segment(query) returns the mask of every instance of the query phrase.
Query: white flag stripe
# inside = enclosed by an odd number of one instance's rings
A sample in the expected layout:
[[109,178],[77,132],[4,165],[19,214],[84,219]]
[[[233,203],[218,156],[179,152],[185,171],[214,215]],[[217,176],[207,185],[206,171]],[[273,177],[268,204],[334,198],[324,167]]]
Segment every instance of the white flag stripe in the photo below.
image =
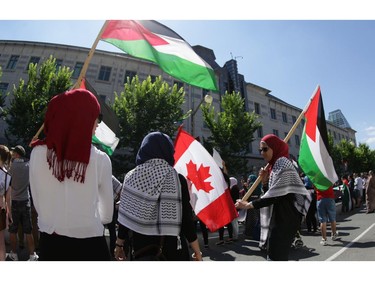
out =
[[[206,182],[210,182],[213,189],[208,193],[202,190],[197,191],[193,183],[191,190],[192,196],[192,205],[196,214],[206,207],[212,202],[222,195],[225,191],[226,182],[223,176],[222,172],[211,155],[207,151],[199,142],[195,140],[191,143],[189,147],[183,154],[175,165],[175,169],[186,177],[188,173],[186,165],[192,160],[198,170],[202,165],[205,167],[209,167],[209,173],[212,175],[204,181]],[[196,198],[201,199],[197,201]]]
[[117,138],[114,132],[102,121],[98,126],[96,129],[95,134],[96,137],[105,145],[111,147],[111,150],[114,151],[117,146],[119,142],[119,138]]
[[317,127],[316,132],[316,139],[320,141],[318,142],[313,142],[306,134],[307,138],[306,138],[309,146],[315,162],[324,176],[332,182],[336,182],[338,179],[338,177],[334,169],[333,161],[328,152],[322,138],[321,138],[319,129]]
[[184,41],[181,40],[176,38],[172,38],[164,35],[157,34],[155,35],[159,36],[169,43],[168,45],[161,45],[153,46],[158,52],[177,56],[181,58],[192,62],[196,64],[207,68],[212,69],[213,68],[204,61],[204,60],[199,57],[191,47],[191,46]]

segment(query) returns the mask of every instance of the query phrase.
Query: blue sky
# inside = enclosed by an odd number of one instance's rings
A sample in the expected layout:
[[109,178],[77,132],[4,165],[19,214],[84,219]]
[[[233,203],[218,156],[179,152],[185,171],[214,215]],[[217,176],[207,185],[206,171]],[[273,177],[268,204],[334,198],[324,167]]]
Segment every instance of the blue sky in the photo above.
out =
[[[286,14],[285,18],[272,18],[272,11],[269,16],[249,18],[242,16],[243,20],[233,20],[220,14],[215,18],[194,19],[191,12],[187,11],[192,19],[170,20],[168,16],[160,16],[153,18],[172,29],[192,45],[201,45],[214,50],[218,64],[222,66],[228,60],[232,58],[237,59],[239,72],[245,76],[245,80],[270,90],[272,94],[291,104],[303,109],[308,101],[317,85],[321,86],[326,118],[330,111],[340,109],[353,129],[357,131],[357,143],[366,143],[375,150],[375,112],[372,100],[375,93],[375,21],[348,17],[349,12],[356,16],[356,10],[346,9],[342,15],[321,18],[302,14],[298,16]],[[118,18],[116,14],[103,15],[99,12],[96,16],[98,20],[82,17],[83,20],[73,20],[81,17],[75,16],[61,20],[44,19],[43,15],[24,16],[14,19],[0,19],[0,39],[37,41],[91,47],[105,19]],[[104,42],[100,42],[97,49],[120,51],[114,47]],[[142,10],[141,14],[135,14],[135,19],[149,14]],[[22,18],[32,19],[26,21]]]

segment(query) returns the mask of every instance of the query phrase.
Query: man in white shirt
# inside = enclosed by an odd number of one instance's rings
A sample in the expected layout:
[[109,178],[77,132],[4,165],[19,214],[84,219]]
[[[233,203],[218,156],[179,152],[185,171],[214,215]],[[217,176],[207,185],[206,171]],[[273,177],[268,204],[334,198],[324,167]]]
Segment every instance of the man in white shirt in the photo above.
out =
[[354,193],[356,202],[356,206],[354,207],[359,208],[361,205],[362,200],[363,186],[363,180],[358,173],[354,173]]

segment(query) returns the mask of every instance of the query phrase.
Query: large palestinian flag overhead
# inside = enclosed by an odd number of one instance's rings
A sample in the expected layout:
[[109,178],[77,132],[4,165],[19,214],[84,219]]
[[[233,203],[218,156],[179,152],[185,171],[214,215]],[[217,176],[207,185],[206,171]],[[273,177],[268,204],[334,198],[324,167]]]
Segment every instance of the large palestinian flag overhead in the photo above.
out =
[[110,20],[106,22],[106,26],[101,36],[101,40],[112,44],[132,56],[154,62],[160,66],[163,71],[176,78],[189,84],[208,90],[218,91],[215,74],[212,68],[199,56],[195,52],[189,44],[175,32],[167,27],[155,21],[121,20]]
[[305,112],[305,124],[300,149],[298,161],[300,166],[303,171],[310,179],[317,189],[322,190],[326,190],[335,183],[338,179],[336,172],[334,168],[333,162],[328,150],[328,138],[323,103],[321,95],[320,87],[318,86],[309,106]]

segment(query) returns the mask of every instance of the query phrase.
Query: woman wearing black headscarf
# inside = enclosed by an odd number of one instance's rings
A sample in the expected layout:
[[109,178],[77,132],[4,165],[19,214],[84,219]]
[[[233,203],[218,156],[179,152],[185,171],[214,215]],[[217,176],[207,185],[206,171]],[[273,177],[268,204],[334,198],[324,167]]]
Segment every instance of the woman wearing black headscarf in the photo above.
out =
[[268,186],[268,191],[260,198],[250,202],[242,201],[239,200],[236,204],[236,208],[249,209],[261,209],[261,218],[262,224],[261,241],[267,241],[267,246],[268,260],[281,261],[288,260],[289,251],[295,236],[300,226],[302,218],[307,212],[311,199],[291,161],[288,159],[289,155],[289,150],[288,146],[285,142],[274,135],[270,134],[263,137],[260,143],[260,152],[265,160],[268,162],[268,168],[261,170],[260,174],[263,186]]
[[136,168],[127,173],[124,180],[121,195],[118,219],[119,225],[118,237],[116,243],[115,253],[116,259],[121,260],[127,259],[124,247],[131,247],[131,260],[165,260],[169,261],[184,260],[191,260],[186,240],[191,244],[196,260],[202,260],[199,244],[197,239],[188,189],[186,180],[183,176],[178,174],[174,168],[174,148],[173,143],[169,136],[159,132],[151,132],[144,138],[136,158]]

